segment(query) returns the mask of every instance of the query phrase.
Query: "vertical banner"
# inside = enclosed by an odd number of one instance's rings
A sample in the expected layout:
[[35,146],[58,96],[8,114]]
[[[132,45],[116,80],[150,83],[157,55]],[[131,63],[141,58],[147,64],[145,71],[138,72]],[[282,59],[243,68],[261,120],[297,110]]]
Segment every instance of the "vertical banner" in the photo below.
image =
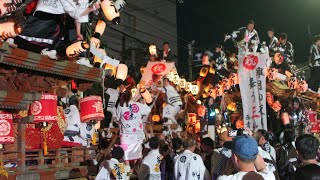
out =
[[266,62],[269,57],[268,54],[255,55],[251,54],[244,56],[239,56],[239,68],[238,73],[240,85],[240,89],[243,107],[243,113],[244,123],[245,127],[255,131],[259,129],[263,129],[267,130],[266,99]]

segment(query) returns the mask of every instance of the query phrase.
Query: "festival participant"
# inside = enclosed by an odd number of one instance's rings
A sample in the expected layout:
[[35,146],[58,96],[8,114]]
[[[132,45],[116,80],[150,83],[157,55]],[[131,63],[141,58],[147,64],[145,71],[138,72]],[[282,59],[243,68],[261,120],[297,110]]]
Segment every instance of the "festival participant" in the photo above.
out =
[[249,176],[253,179],[264,177],[262,178],[270,180],[275,179],[275,178],[274,174],[266,169],[266,166],[264,161],[260,155],[259,154],[258,146],[256,141],[251,137],[246,135],[242,135],[244,136],[239,136],[234,139],[232,143],[232,161],[235,167],[238,171],[238,173],[231,175],[228,176],[224,175],[219,177],[218,180],[235,180],[246,179],[248,175]]
[[170,124],[177,123],[176,119],[175,118],[176,114],[180,111],[182,105],[182,101],[180,97],[180,96],[176,90],[170,83],[169,79],[167,78],[163,78],[163,87],[158,89],[157,91],[162,91],[166,96],[166,105],[163,109],[163,117],[165,121],[164,124]]
[[280,173],[280,177],[283,177],[282,172],[285,165],[291,158],[295,158],[297,155],[297,153],[295,147],[295,142],[294,144],[295,138],[295,134],[294,130],[290,129],[285,129],[283,133],[283,141],[281,145],[281,148],[277,149],[277,158],[276,163],[277,161],[277,167]]
[[270,39],[269,43],[268,44],[269,53],[270,57],[273,57],[275,52],[276,52],[276,49],[278,45],[278,40],[276,36],[274,34],[274,30],[273,28],[269,28],[267,32],[268,36]]
[[231,38],[235,40],[238,44],[238,47],[245,48],[246,51],[256,52],[259,44],[260,42],[259,38],[258,33],[254,28],[254,21],[252,20],[250,20],[247,25],[246,27],[242,27],[235,31],[231,34],[225,36],[225,41]]
[[[80,16],[86,10],[89,3],[88,0],[82,1],[81,3],[77,3],[71,0],[55,0],[51,1],[47,0],[39,0],[37,5],[33,16],[29,16],[23,29],[20,35],[15,38],[14,41],[20,48],[31,51],[39,53],[41,52],[42,55],[47,55],[51,59],[57,59],[57,52],[55,49],[57,43],[63,35],[63,28],[64,24],[63,17],[66,12],[69,15],[75,20],[76,26],[77,39],[82,41],[83,37],[80,31],[80,23],[88,22],[88,15]],[[100,7],[100,4],[96,4],[92,7],[90,7],[88,12],[92,11]]]
[[274,147],[271,146],[269,142],[269,134],[266,130],[260,129],[256,132],[255,131],[255,136],[254,136],[257,141],[259,146],[261,146],[262,149],[270,154],[275,161],[276,159],[276,152],[274,148]]
[[163,52],[160,53],[158,59],[161,60],[166,60],[168,62],[173,62],[174,58],[173,60],[173,55],[169,46],[169,42],[164,42],[163,45]]
[[65,134],[64,139],[63,141],[73,143],[78,143],[82,145],[83,146],[89,146],[91,141],[91,138],[94,132],[94,128],[92,124],[90,123],[82,123],[80,120],[80,115],[78,107],[79,107],[79,102],[78,97],[72,95],[69,99],[69,107],[65,110],[65,114],[67,122],[67,126]]
[[129,161],[138,159],[142,157],[142,145],[144,138],[144,126],[142,120],[142,116],[149,114],[151,110],[148,105],[137,102],[131,101],[131,92],[125,91],[122,95],[120,101],[120,105],[117,109],[117,116],[118,120],[121,125],[120,133],[121,145],[124,149],[125,153],[124,160]]
[[129,180],[129,173],[131,169],[130,166],[125,165],[122,161],[123,161],[124,152],[122,148],[120,147],[114,147],[111,153],[111,158],[112,159],[103,161],[100,166],[100,170],[96,178],[96,180],[108,180],[112,179],[121,180]]
[[279,42],[277,49],[278,50],[284,54],[285,61],[290,64],[294,62],[294,51],[292,43],[288,41],[288,37],[286,33],[283,33],[280,35]]
[[202,153],[201,156],[203,160],[204,164],[207,169],[207,170],[211,170],[211,159],[214,149],[214,142],[210,137],[206,137],[206,138],[201,139],[201,149]]
[[174,172],[174,176],[176,180],[198,180],[200,179],[207,180],[211,179],[209,173],[204,165],[204,164],[201,157],[197,154],[193,153],[195,151],[197,143],[195,139],[191,137],[188,138],[183,141],[184,152],[180,154],[177,158],[175,162]]
[[225,54],[223,50],[223,46],[221,45],[217,45],[215,49],[215,53],[213,57],[213,60],[211,61],[211,65],[213,61],[214,63],[215,68],[219,74],[220,75],[226,77],[228,73],[227,72],[227,59]]
[[292,108],[289,114],[289,117],[294,128],[296,136],[297,137],[308,132],[308,124],[309,124],[306,110],[303,105],[298,98],[296,98],[296,97],[292,99]]
[[163,158],[159,151],[160,143],[160,139],[156,137],[153,137],[149,139],[149,146],[151,149],[151,150],[146,157],[143,158],[142,164],[137,174],[138,174],[138,179],[145,180],[143,179],[161,180],[161,178],[160,165]]
[[288,161],[284,167],[281,172],[281,177],[284,179],[298,179],[295,177],[302,177],[307,175],[305,174],[301,174],[302,172],[307,171],[308,171],[310,176],[315,175],[320,172],[320,163],[316,160],[319,147],[319,142],[317,138],[311,135],[307,134],[306,134],[297,138],[295,143],[297,152],[297,157],[292,158]]
[[111,121],[109,125],[109,128],[112,128],[113,126],[113,121],[118,118],[116,113],[120,98],[119,96],[121,96],[126,89],[123,83],[121,83],[118,87],[117,89],[109,88],[104,92],[109,95],[109,99],[107,105],[107,111],[108,111],[112,114]]
[[316,35],[314,39],[314,43],[311,47],[309,57],[309,63],[311,66],[311,74],[308,85],[310,89],[317,92],[319,87],[320,87],[320,75],[319,77],[320,71],[320,35]]

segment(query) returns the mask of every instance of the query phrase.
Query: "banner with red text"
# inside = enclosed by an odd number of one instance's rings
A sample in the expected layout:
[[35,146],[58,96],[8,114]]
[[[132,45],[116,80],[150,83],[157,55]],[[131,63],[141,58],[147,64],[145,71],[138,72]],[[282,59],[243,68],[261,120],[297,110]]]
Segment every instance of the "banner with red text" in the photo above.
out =
[[243,116],[245,127],[255,131],[259,129],[263,129],[267,130],[267,123],[266,100],[266,62],[269,57],[269,54],[259,54],[255,55],[252,54],[244,56],[239,56],[239,68],[238,72],[243,109]]
[[151,86],[152,83],[157,83],[162,77],[167,75],[170,71],[174,70],[175,72],[175,66],[173,62],[165,62],[157,61],[151,62],[153,61],[149,61],[143,73],[140,83],[143,82],[144,82],[146,86]]

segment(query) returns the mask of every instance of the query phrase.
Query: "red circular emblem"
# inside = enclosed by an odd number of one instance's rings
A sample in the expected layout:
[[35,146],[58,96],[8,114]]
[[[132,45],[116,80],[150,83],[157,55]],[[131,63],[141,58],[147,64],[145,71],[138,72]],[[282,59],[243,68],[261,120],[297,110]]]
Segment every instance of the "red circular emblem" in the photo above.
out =
[[124,119],[128,121],[130,118],[130,113],[131,112],[127,111],[123,114]]
[[247,69],[251,70],[255,69],[256,65],[257,67],[258,61],[258,57],[253,55],[248,55],[250,56],[246,56],[243,61],[243,66]]
[[2,119],[0,121],[0,136],[6,136],[10,133],[11,129],[10,123],[6,120]]
[[139,112],[139,106],[136,104],[132,104],[132,112],[135,113]]
[[38,101],[34,101],[36,102],[32,103],[30,109],[31,109],[31,113],[32,115],[36,115],[40,114],[40,113],[42,109],[42,104]]
[[165,71],[166,69],[166,65],[162,63],[157,63],[159,64],[156,64],[151,67],[151,71],[155,74],[159,74]]

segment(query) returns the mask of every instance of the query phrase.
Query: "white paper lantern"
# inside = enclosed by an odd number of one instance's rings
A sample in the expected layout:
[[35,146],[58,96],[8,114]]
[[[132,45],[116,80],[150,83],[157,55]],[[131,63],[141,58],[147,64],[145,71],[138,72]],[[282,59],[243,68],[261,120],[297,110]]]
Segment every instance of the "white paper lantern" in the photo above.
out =
[[179,84],[179,82],[180,78],[178,74],[174,75],[172,82],[175,84]]
[[121,12],[126,4],[126,1],[124,0],[116,0],[114,3],[115,7],[119,13],[120,12]]
[[120,22],[120,14],[117,10],[113,1],[111,0],[103,0],[101,4],[101,8],[107,20],[113,22],[115,24],[119,24]]
[[196,95],[198,94],[198,86],[196,85],[192,85],[190,90],[191,94]]
[[149,51],[150,55],[157,56],[157,50],[155,45],[153,44],[152,43],[149,47]]
[[95,32],[101,34],[99,35],[103,35],[104,32],[106,27],[106,23],[102,20],[99,20],[96,25],[95,30]]
[[76,42],[68,46],[66,50],[66,55],[69,57],[75,57],[82,53],[83,52],[84,52],[89,48],[89,44],[87,42],[83,41],[80,41]]
[[119,79],[120,79],[124,81],[125,80],[127,76],[128,68],[125,64],[119,64],[118,69],[117,67],[117,71],[116,78]]
[[186,88],[186,79],[181,79],[180,78],[179,83],[180,88]]

